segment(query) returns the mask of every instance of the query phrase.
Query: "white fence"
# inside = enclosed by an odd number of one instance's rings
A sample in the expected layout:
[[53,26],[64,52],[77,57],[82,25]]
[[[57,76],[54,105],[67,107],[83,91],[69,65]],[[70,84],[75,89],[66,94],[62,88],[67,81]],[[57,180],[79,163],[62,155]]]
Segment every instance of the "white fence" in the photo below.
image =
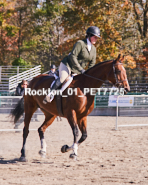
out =
[[[147,124],[129,124],[125,125],[121,124],[118,124],[119,108],[119,99],[122,97],[126,97],[131,96],[129,97],[134,97],[134,100],[136,97],[136,99],[132,108],[141,108],[143,112],[143,108],[147,111],[146,115],[144,115],[148,117],[148,95],[127,95],[121,96],[121,95],[117,97],[117,101],[116,104],[117,102],[116,111],[116,117],[115,130],[117,130],[119,126],[120,127],[127,127],[142,126],[148,126],[148,122],[147,120]],[[130,111],[130,109],[125,109],[125,111]],[[140,111],[139,109],[138,111]]]
[[41,74],[41,65],[37,66],[28,70],[13,76],[9,78],[9,91],[15,91],[13,90],[17,87],[18,83],[19,83],[24,79],[29,81],[33,78]]
[[9,78],[20,73],[21,73],[34,67],[35,66],[29,65],[31,66],[0,66],[0,91],[2,92],[9,91]]
[[1,80],[7,76],[8,77],[10,77],[17,74],[21,73],[34,67],[33,65],[28,65],[30,66],[0,66],[0,83],[1,81]]

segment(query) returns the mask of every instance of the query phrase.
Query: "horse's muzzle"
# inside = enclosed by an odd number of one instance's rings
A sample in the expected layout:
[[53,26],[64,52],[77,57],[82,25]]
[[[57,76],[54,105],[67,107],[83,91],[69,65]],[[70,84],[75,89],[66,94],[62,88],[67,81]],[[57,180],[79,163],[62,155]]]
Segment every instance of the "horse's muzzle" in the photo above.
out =
[[130,91],[130,88],[124,88],[124,94],[128,94],[126,93]]

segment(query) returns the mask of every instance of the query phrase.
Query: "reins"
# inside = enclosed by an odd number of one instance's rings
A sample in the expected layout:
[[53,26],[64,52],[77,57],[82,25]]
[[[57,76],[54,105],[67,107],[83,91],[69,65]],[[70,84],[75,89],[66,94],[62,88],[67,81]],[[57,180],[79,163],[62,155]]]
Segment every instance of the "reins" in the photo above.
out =
[[[115,66],[118,65],[122,65],[122,63],[115,64],[115,59],[113,62],[113,66],[109,73],[108,72],[107,79],[105,80],[103,80],[99,78],[94,77],[90,75],[84,73],[85,76],[89,77],[102,82],[106,84],[109,84],[112,85],[110,84],[114,85],[118,85],[124,81],[127,81],[127,79],[121,80],[123,81],[118,81],[117,75],[115,70]],[[114,84],[109,82],[105,82],[108,80],[108,76],[109,76],[112,70],[113,68],[113,71],[116,83]]]
[[104,83],[108,84],[112,84],[110,82],[106,82],[106,80],[104,80],[94,77],[90,75],[88,75],[84,73],[83,75],[87,76],[88,77],[92,78],[96,80],[101,81]]

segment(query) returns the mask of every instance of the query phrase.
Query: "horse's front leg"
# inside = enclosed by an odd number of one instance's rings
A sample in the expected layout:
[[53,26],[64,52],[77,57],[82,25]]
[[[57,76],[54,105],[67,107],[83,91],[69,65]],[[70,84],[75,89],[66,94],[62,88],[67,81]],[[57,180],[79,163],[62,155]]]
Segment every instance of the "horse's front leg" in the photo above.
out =
[[42,157],[46,157],[46,144],[44,136],[45,131],[48,126],[51,125],[54,120],[56,116],[52,115],[51,116],[48,112],[47,116],[44,112],[45,116],[45,120],[43,124],[42,123],[41,127],[39,127],[38,131],[41,143],[41,151],[40,149],[39,153],[41,156]]
[[78,147],[78,137],[79,133],[77,125],[75,125],[73,129],[72,128],[74,137],[74,142],[72,146],[69,148],[73,150],[73,151],[72,155],[71,153],[69,157],[75,159],[77,158],[78,152],[77,153]]
[[63,153],[68,152],[68,151],[73,150],[73,152],[74,153],[70,154],[70,158],[76,159],[77,158],[78,142],[78,136],[79,134],[77,125],[77,121],[76,114],[74,110],[72,110],[70,114],[69,114],[67,118],[70,125],[72,129],[74,138],[74,142],[72,146],[70,148],[68,145],[64,145],[61,149],[62,154]]
[[87,117],[87,116],[80,119],[77,120],[79,128],[82,134],[82,135],[79,141],[78,140],[78,145],[80,145],[87,137]]
[[[67,152],[71,150],[73,150],[73,152],[70,156],[70,157],[74,157],[74,159],[76,155],[77,157],[77,153],[78,147],[87,137],[87,117],[84,117],[80,119],[77,119],[77,123],[82,134],[82,135],[78,142],[76,140],[76,144],[74,141],[74,143],[70,148],[68,145],[64,145],[61,149],[61,152]],[[78,138],[78,136],[77,132],[78,128],[77,127],[75,131],[72,132],[75,132],[75,136],[76,134]]]

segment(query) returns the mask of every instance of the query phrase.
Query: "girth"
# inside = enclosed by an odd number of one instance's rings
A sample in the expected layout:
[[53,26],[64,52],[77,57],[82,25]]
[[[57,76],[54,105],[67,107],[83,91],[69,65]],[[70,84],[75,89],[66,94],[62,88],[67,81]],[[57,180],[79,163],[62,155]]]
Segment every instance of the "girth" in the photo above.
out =
[[[62,94],[61,96],[59,92],[58,96],[57,94],[55,98],[56,98],[56,104],[59,116],[62,117],[64,116],[63,112],[62,101]],[[59,89],[63,88],[61,87],[65,85],[65,83],[70,79],[68,78],[72,75],[69,75],[59,88]]]

